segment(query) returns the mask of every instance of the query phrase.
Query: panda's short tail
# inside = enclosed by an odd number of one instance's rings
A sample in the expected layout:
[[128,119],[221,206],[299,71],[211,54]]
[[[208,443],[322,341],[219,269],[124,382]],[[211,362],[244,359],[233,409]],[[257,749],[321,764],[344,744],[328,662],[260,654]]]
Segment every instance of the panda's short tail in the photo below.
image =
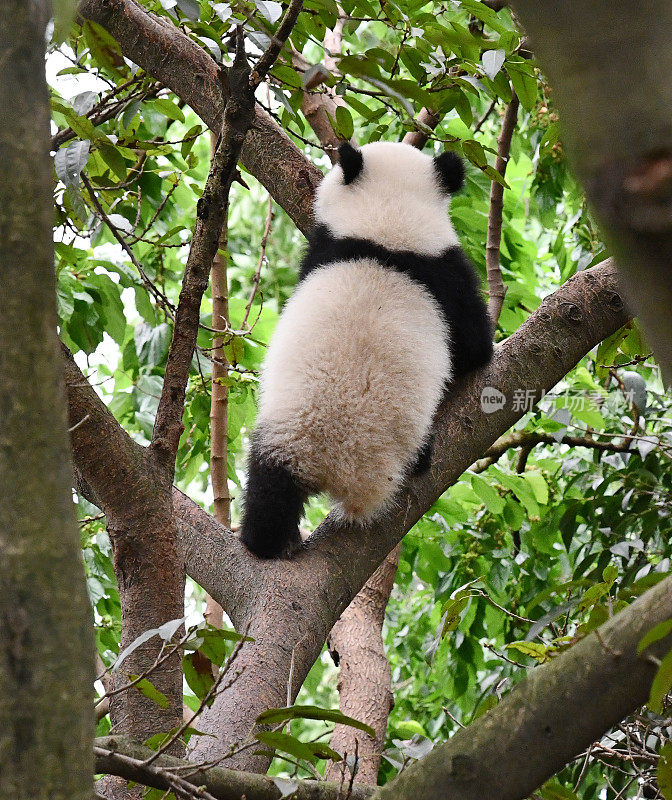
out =
[[248,469],[248,476],[241,530],[241,539],[248,549],[261,558],[274,558],[290,552],[292,547],[300,543],[299,523],[302,516],[306,493],[287,467],[268,458],[259,442],[258,438],[253,437]]

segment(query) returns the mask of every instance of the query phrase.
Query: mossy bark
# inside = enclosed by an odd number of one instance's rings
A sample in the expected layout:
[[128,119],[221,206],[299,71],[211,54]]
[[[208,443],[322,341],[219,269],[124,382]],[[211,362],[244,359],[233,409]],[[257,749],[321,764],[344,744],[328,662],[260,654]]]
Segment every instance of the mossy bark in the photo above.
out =
[[87,596],[72,499],[72,472],[68,442],[60,355],[57,349],[55,287],[51,228],[53,173],[49,150],[49,118],[44,66],[45,27],[50,11],[50,3],[40,0],[29,4],[18,0],[1,0],[0,59],[3,69],[0,87],[0,397],[0,699],[0,797],[15,800],[80,800],[93,797],[91,740],[93,735],[92,683],[94,678],[92,616]]

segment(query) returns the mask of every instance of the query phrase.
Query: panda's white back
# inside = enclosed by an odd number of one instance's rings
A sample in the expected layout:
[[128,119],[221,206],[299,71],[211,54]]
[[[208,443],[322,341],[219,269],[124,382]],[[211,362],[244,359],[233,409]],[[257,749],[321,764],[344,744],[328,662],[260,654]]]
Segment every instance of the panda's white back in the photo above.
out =
[[408,467],[427,436],[446,381],[451,375],[447,325],[430,293],[410,279],[369,259],[332,263],[317,270],[300,284],[285,308],[269,347],[262,375],[258,425],[260,440],[267,452],[286,465],[308,486],[330,493],[348,519],[366,519],[383,509],[396,491]]

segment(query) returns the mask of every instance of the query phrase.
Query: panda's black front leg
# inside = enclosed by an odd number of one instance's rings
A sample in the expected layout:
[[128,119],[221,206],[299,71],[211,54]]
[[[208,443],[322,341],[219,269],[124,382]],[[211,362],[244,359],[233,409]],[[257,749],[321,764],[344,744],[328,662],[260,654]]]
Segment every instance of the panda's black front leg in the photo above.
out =
[[424,445],[417,452],[415,461],[411,467],[410,474],[414,476],[419,476],[426,473],[430,469],[434,446],[435,436],[434,431],[432,431]]

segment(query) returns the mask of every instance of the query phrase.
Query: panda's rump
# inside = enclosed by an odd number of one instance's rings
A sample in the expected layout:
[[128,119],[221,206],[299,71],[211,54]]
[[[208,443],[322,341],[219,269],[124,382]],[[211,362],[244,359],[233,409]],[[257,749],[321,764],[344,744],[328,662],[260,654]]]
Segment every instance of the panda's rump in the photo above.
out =
[[288,466],[309,489],[329,492],[349,518],[366,518],[384,506],[399,485],[408,466],[426,438],[446,380],[451,376],[447,325],[435,301],[422,286],[370,259],[334,263],[316,270],[299,286],[286,306],[270,345],[261,382],[259,429],[268,452]]

